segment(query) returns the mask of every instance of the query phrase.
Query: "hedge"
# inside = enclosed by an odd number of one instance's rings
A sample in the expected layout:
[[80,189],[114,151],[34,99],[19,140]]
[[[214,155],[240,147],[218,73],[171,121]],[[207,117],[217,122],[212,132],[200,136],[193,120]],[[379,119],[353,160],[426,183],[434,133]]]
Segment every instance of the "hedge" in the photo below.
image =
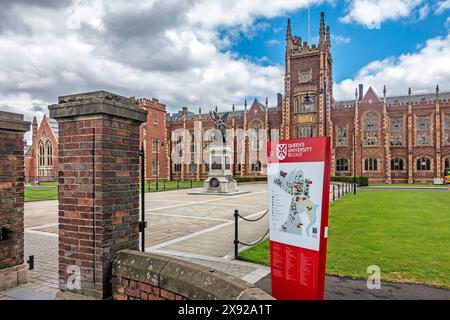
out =
[[[337,176],[331,178],[331,181],[336,182],[353,183],[354,181],[354,177],[350,176]],[[369,184],[369,182],[368,177],[367,177],[359,176],[361,177],[356,177],[356,182],[358,185],[359,186],[368,186]]]
[[[249,182],[266,182],[268,177],[264,176],[260,176],[258,177],[234,177],[234,178],[238,183]],[[354,177],[350,176],[337,176],[331,178],[331,181],[336,182],[353,183],[354,179]],[[366,177],[360,176],[362,177],[356,177],[356,183],[360,186],[368,186],[369,184],[368,177]]]
[[267,181],[267,176],[260,176],[256,177],[234,177],[234,178],[238,183],[247,182],[252,182]]

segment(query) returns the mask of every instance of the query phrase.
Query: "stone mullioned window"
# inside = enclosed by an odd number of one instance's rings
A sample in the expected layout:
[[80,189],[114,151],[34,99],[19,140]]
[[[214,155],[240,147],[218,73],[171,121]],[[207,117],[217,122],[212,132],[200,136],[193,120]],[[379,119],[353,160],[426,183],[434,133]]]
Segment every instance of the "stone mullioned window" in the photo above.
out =
[[403,118],[391,118],[390,121],[390,128],[391,140],[390,142],[391,146],[402,146],[404,142],[403,133],[404,129],[403,122]]
[[450,145],[450,114],[446,114],[444,120],[444,144]]
[[403,158],[397,157],[392,159],[391,160],[391,171],[404,171],[405,169],[405,161]]
[[306,95],[302,95],[294,98],[294,114],[303,113],[307,113],[316,112],[315,98],[314,96]]
[[417,116],[416,122],[417,132],[416,141],[417,145],[430,145],[431,143],[431,125],[430,116],[426,115],[424,116]]
[[378,159],[374,158],[366,158],[364,161],[364,170],[367,171],[378,171]]
[[348,159],[344,158],[340,158],[336,160],[336,171],[339,172],[345,172],[349,171],[349,163]]
[[375,112],[370,112],[365,116],[364,121],[364,145],[367,146],[377,146],[379,143],[379,124],[378,117]]
[[314,125],[306,125],[296,124],[295,127],[295,138],[304,138],[315,137],[316,135],[316,129]]

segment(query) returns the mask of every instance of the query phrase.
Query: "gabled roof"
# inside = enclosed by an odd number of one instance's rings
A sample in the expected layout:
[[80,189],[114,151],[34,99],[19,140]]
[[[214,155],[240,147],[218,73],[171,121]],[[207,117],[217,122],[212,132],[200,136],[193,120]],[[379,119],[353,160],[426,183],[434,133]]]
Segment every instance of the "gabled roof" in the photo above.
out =
[[364,95],[362,99],[362,101],[373,99],[376,99],[376,101],[380,101],[379,97],[378,96],[372,87],[369,87],[369,88]]
[[59,136],[59,130],[57,121],[53,118],[47,118],[46,116],[46,118],[48,122],[49,126],[55,135],[55,136],[58,140]]
[[262,103],[261,104],[257,98],[255,98],[250,108],[251,110],[254,107],[258,107],[262,110],[260,111],[265,111],[266,107]]

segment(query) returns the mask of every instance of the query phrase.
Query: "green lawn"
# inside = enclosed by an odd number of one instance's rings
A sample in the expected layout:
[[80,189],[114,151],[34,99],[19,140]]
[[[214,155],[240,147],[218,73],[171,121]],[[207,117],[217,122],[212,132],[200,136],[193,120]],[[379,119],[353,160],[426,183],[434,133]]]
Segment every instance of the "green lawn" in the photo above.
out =
[[[329,236],[327,260],[327,274],[331,275],[348,276],[356,278],[367,278],[366,270],[369,265],[377,265],[381,268],[382,280],[397,282],[421,283],[450,289],[450,193],[446,191],[394,190],[360,190],[356,196],[349,194],[330,206]],[[242,259],[269,265],[268,241],[240,253]]]
[[[58,189],[57,187],[47,188],[35,188],[31,187],[31,188],[26,187],[24,193],[25,198],[25,202],[37,201],[50,200],[54,200],[58,199]],[[41,183],[41,187],[45,184]]]
[[[56,187],[54,188],[47,188],[31,187],[28,183],[25,189],[25,202],[37,201],[50,200],[54,200],[58,199],[57,182],[43,182],[39,185],[42,187]],[[186,180],[177,182],[178,181],[158,181],[158,189],[156,189],[156,182],[146,182],[146,187],[145,192],[157,192],[165,191],[187,188],[191,187],[191,180]],[[203,181],[192,181],[192,187],[197,187],[203,186]]]

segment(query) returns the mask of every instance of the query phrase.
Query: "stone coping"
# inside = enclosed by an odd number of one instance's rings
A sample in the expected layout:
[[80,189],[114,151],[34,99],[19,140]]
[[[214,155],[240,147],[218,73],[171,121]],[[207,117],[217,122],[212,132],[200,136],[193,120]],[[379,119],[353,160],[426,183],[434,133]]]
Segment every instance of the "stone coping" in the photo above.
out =
[[254,285],[232,276],[213,269],[190,262],[180,260],[170,257],[130,250],[124,250],[119,252],[113,263],[113,269],[112,273],[113,277],[120,277],[151,285],[174,293],[190,300],[274,300],[272,297]]
[[10,112],[0,111],[0,129],[11,131],[21,132],[25,132],[29,131],[31,123],[29,122],[24,121],[24,117],[23,114],[12,113]]
[[81,116],[85,115],[106,114],[116,116],[141,122],[145,122],[147,118],[147,111],[142,109],[131,99],[105,91],[96,91],[94,92],[84,93],[62,96],[59,97],[58,104],[49,105],[50,117],[57,119],[62,118]]

